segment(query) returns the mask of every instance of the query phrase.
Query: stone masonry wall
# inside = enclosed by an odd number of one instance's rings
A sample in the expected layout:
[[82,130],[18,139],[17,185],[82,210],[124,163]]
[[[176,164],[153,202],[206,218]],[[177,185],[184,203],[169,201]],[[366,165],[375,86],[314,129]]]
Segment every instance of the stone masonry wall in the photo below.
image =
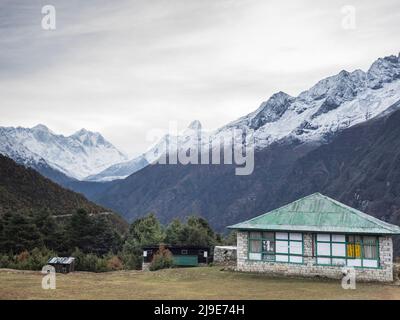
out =
[[214,249],[214,253],[213,260],[214,264],[221,265],[227,265],[232,266],[236,265],[237,255],[237,247],[235,246],[215,246]]
[[[312,256],[312,233],[303,233],[304,251],[303,264],[296,264],[259,261],[254,261],[248,260],[248,233],[241,231],[237,233],[237,271],[260,272],[281,275],[293,275],[309,277],[321,276],[336,279],[343,279],[342,267],[338,266],[320,266],[316,264],[316,258]],[[376,269],[370,268],[355,268],[356,272],[356,281],[372,281],[389,282],[393,281],[393,245],[391,237],[385,236],[379,237],[380,267]]]

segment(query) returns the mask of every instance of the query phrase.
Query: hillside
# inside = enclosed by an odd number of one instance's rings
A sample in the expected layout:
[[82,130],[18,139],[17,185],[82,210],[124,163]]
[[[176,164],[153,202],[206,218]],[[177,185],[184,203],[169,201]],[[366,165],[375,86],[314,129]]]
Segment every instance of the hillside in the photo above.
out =
[[48,209],[55,215],[61,215],[70,214],[80,208],[82,208],[92,213],[98,213],[108,211],[104,208],[89,201],[82,195],[63,188],[46,178],[42,176],[34,170],[17,164],[12,160],[4,156],[0,155],[0,214],[17,211],[27,212],[44,209]]

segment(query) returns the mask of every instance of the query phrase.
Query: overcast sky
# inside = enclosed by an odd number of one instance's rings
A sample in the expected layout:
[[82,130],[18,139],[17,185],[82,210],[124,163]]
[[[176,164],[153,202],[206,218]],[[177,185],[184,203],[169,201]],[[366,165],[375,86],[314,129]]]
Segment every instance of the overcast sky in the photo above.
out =
[[[177,121],[182,129],[195,119],[201,120],[204,129],[214,129],[254,110],[273,93],[281,90],[295,96],[310,87],[320,79],[337,73],[341,70],[367,69],[376,58],[398,53],[400,49],[400,2],[396,0],[323,1],[299,0],[119,0],[108,1],[103,0],[0,0],[0,126],[33,126],[42,122],[55,132],[69,135],[81,128],[100,132],[115,145],[131,155],[141,153],[150,143],[145,139],[147,130],[156,128],[167,129],[170,121]],[[43,30],[41,9],[46,3],[56,7],[56,30]],[[341,11],[346,4],[356,7],[356,29],[347,29],[342,26],[344,15]]]

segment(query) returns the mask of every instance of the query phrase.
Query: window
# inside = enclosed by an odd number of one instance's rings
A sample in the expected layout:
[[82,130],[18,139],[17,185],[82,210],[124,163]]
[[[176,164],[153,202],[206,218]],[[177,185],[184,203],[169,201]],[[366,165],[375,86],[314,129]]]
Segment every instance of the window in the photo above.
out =
[[188,254],[188,250],[184,249],[182,249],[181,252],[182,255],[187,255]]
[[346,240],[344,235],[318,234],[316,236],[316,242],[315,249],[316,247],[317,264],[322,265],[333,265],[342,266],[346,265]]
[[315,240],[316,238],[315,249],[316,247],[317,264],[322,265],[329,265],[361,267],[372,267],[377,268],[379,258],[378,239],[374,236],[346,235],[326,234],[317,234]]
[[363,247],[364,259],[378,259],[377,241],[376,237],[368,236],[364,236],[363,239]]
[[249,232],[249,252],[248,256],[250,260],[258,260],[282,262],[299,263],[303,263],[303,237],[301,233],[269,232]]

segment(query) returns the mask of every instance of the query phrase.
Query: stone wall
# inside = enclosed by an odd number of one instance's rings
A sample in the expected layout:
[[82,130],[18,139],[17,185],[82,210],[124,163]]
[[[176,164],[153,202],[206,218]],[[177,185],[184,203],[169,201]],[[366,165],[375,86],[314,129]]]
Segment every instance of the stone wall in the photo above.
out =
[[[314,277],[319,276],[342,280],[343,277],[342,266],[322,266],[316,264],[316,258],[312,256],[312,234],[308,233],[303,233],[304,251],[303,264],[278,263],[274,262],[258,261],[254,261],[248,260],[248,233],[241,231],[237,233],[237,270],[251,272],[263,272],[271,274],[284,275],[292,275],[308,277]],[[384,236],[379,237],[380,267],[376,269],[370,268],[355,268],[356,272],[356,281],[372,281],[389,282],[393,281],[393,245],[391,237]]]
[[236,264],[237,256],[237,247],[235,246],[215,246],[214,249],[213,263],[219,265],[234,265]]

